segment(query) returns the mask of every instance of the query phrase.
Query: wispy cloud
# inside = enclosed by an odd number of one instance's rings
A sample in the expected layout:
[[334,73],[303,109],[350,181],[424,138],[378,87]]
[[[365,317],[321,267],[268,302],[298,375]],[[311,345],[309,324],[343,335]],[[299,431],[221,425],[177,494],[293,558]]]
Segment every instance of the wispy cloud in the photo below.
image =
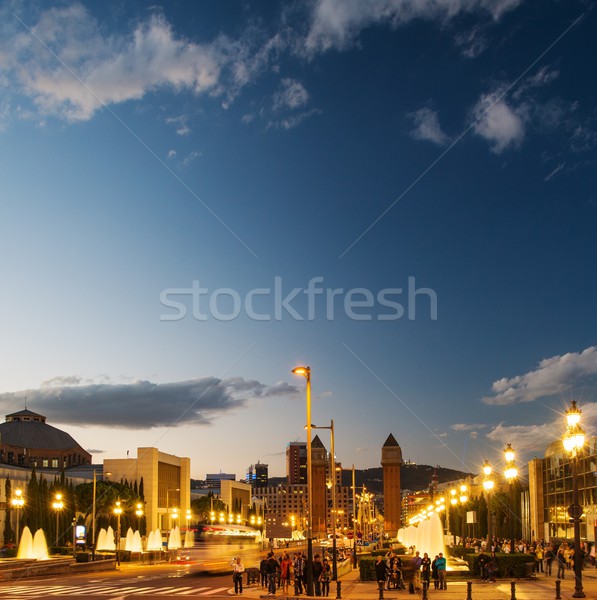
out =
[[274,94],[273,103],[274,110],[291,109],[296,109],[305,105],[309,99],[309,95],[303,84],[298,81],[291,78],[284,78],[281,82],[279,90]]
[[450,139],[442,130],[439,122],[438,113],[427,107],[424,107],[409,115],[413,122],[414,126],[410,133],[413,138],[419,140],[430,141],[438,145],[445,145]]
[[569,353],[548,358],[541,361],[536,369],[515,377],[499,379],[492,384],[493,396],[487,396],[482,399],[484,403],[496,405],[509,405],[526,402],[531,402],[538,399],[561,395],[576,387],[586,384],[597,375],[597,347],[591,346],[578,353]]
[[487,428],[487,426],[483,424],[456,423],[449,427],[455,431],[470,431]]
[[0,394],[0,404],[6,412],[21,408],[25,400],[31,410],[47,415],[55,422],[85,426],[106,426],[125,429],[144,429],[169,425],[176,419],[175,425],[201,424],[208,425],[220,414],[244,408],[254,398],[287,397],[299,396],[298,387],[281,381],[269,386],[258,381],[235,377],[224,379],[209,377],[169,383],[155,383],[145,380],[119,384],[96,383],[79,385],[80,377],[54,378],[51,384],[38,388]]
[[381,0],[374,2],[364,2],[360,0],[318,0],[314,6],[308,33],[304,42],[304,51],[311,54],[332,49],[343,49],[353,44],[362,30],[370,26],[383,24],[393,27],[404,25],[416,19],[436,20],[445,23],[464,13],[479,13],[498,21],[504,13],[517,7],[523,0],[469,0],[464,2],[449,0]]

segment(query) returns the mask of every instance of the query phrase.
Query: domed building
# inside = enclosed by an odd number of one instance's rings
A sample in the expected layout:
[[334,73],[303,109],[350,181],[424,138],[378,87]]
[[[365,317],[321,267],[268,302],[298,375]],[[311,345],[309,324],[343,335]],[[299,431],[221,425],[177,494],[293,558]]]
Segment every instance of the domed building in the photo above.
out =
[[69,434],[46,423],[46,417],[25,409],[6,416],[6,421],[0,425],[0,464],[40,469],[48,468],[53,469],[66,469],[77,466],[91,464],[92,456],[79,445]]

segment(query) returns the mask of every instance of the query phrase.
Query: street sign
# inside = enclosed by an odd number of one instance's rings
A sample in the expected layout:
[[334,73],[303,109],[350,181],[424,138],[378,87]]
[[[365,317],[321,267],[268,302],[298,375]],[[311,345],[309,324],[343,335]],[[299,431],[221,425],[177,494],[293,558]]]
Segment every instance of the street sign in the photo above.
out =
[[352,532],[348,532],[347,534],[347,538],[349,539],[353,539],[354,535]]

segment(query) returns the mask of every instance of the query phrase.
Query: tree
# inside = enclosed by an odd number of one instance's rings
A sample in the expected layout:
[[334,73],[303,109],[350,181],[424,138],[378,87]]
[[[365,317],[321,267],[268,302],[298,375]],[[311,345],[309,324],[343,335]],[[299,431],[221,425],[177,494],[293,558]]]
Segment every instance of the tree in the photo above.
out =
[[10,501],[12,494],[12,487],[10,477],[7,477],[5,483],[5,492],[6,504],[5,521],[3,535],[4,543],[15,542],[15,534],[12,529],[11,525],[11,521],[12,513]]
[[212,510],[212,501],[213,503],[213,510],[216,515],[216,521],[219,521],[219,512],[226,512],[226,505],[220,499],[214,498],[213,493],[209,491],[209,495],[200,497],[191,501],[191,508],[194,514],[197,515],[197,522],[206,524],[210,522],[210,514]]

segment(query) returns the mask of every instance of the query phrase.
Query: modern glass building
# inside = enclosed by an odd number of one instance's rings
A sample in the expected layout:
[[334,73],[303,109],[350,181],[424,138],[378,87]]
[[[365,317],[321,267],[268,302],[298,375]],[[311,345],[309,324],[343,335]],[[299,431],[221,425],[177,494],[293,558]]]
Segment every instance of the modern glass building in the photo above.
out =
[[[561,440],[556,440],[547,447],[544,458],[532,460],[529,464],[529,484],[531,527],[531,535],[536,539],[554,540],[573,539],[573,525],[568,514],[568,508],[572,503],[572,466],[571,459],[565,451]],[[579,504],[584,508],[581,523],[581,539],[592,542],[596,539],[595,530],[597,518],[597,437],[587,437],[584,448],[578,460],[578,478]]]

